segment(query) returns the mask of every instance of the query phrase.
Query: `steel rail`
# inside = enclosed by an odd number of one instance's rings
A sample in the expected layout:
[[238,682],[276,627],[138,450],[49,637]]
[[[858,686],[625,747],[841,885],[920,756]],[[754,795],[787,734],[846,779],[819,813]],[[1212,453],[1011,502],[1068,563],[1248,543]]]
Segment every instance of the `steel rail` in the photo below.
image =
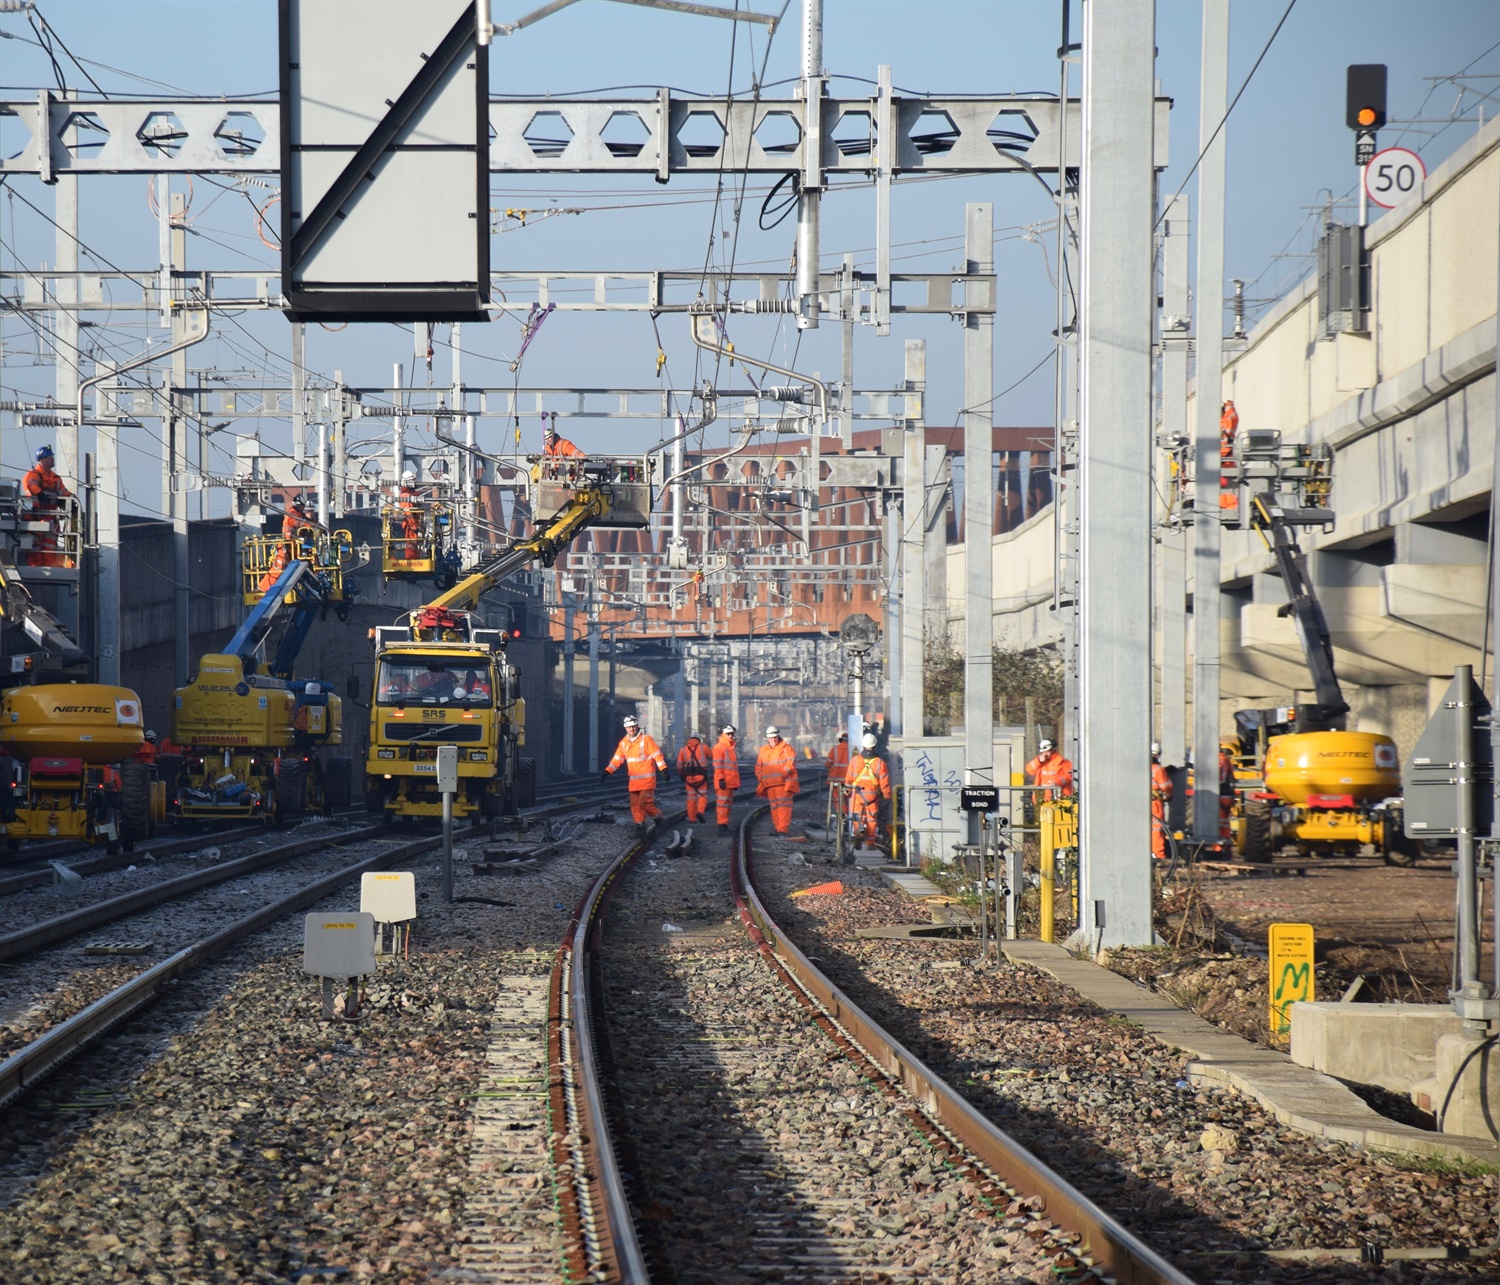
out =
[[[6,1104],[96,1037],[157,996],[169,984],[220,955],[233,944],[301,906],[317,900],[359,874],[417,854],[442,842],[440,835],[428,836],[391,848],[321,878],[239,920],[202,941],[180,951],[106,995],[29,1044],[0,1065],[0,1108]],[[473,835],[479,827],[462,832],[465,837]]]
[[365,841],[388,832],[388,827],[382,824],[284,844],[128,893],[49,919],[0,937],[0,962],[28,954],[74,935],[111,922],[201,888],[224,882],[314,851]]
[[[74,844],[58,844],[55,851],[24,851],[15,855],[21,860],[61,860],[77,873],[87,875],[122,868],[151,856],[190,851],[215,843],[227,844],[267,835],[265,824],[256,824],[216,833],[146,841],[131,853],[89,855],[80,860],[69,860],[95,850]],[[52,883],[56,876],[50,867],[42,870],[30,870],[0,879],[0,896]]]
[[[554,960],[549,1015],[549,1087],[554,1115],[553,1154],[555,1169],[569,1180],[559,1184],[564,1229],[582,1243],[569,1246],[570,1265],[585,1278],[613,1285],[650,1285],[651,1278],[641,1250],[610,1131],[593,1022],[596,997],[589,984],[590,967],[597,954],[604,903],[617,882],[649,844],[653,835],[635,839],[597,878],[575,907]],[[683,814],[662,817],[661,826]]]
[[1082,1237],[1076,1253],[1119,1285],[1194,1285],[1192,1278],[1181,1272],[984,1116],[862,1010],[812,963],[769,914],[754,885],[749,827],[766,809],[761,807],[741,822],[730,865],[732,886],[742,922],[764,952],[773,957],[855,1043],[861,1053],[892,1080],[907,1090],[937,1127],[1018,1192],[1043,1198],[1046,1216],[1068,1232]]

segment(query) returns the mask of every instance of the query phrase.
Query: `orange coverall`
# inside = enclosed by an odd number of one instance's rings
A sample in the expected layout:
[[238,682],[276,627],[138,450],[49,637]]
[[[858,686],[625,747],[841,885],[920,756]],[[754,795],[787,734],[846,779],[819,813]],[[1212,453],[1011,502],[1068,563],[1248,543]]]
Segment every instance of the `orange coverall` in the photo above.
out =
[[1032,778],[1034,785],[1047,788],[1045,793],[1038,793],[1037,802],[1073,797],[1073,763],[1056,751],[1047,751],[1037,756],[1025,765],[1026,774]]
[[48,531],[36,533],[32,550],[26,554],[27,565],[40,566],[62,566],[66,561],[58,552],[57,528],[60,499],[72,495],[54,469],[39,462],[23,476],[22,491],[32,498],[30,521],[48,523]]
[[543,454],[547,456],[560,457],[582,457],[586,454],[571,441],[558,435],[554,437],[550,442],[544,443]]
[[660,818],[662,814],[655,804],[654,798],[657,779],[657,770],[666,771],[667,764],[658,745],[649,734],[640,731],[634,738],[628,734],[621,740],[605,772],[611,774],[622,765],[628,765],[629,795],[632,817],[637,824],[644,824],[647,817]]
[[1169,775],[1159,761],[1153,758],[1151,765],[1151,805],[1152,827],[1151,841],[1153,857],[1160,860],[1165,860],[1167,855],[1166,834],[1166,803],[1172,797],[1173,787]]
[[397,506],[401,522],[402,534],[405,540],[402,558],[408,561],[417,559],[420,555],[419,541],[422,522],[422,515],[415,489],[404,484],[399,488]]
[[697,736],[692,736],[679,751],[676,764],[686,792],[686,816],[689,823],[701,822],[706,811],[707,801],[708,776],[712,766],[710,752]]
[[792,814],[792,800],[799,787],[795,750],[786,740],[765,743],[758,752],[755,771],[758,784],[757,795],[768,799],[774,828],[779,835],[789,833]]
[[[1226,401],[1222,404],[1220,426],[1221,431],[1220,442],[1221,465],[1232,458],[1239,420],[1239,416],[1232,401]],[[1220,504],[1221,509],[1230,509],[1239,508],[1238,488],[1222,475],[1220,482],[1221,487]]]
[[712,760],[717,823],[721,826],[728,826],[732,802],[741,783],[735,738],[731,735],[722,734],[712,749]]
[[886,764],[878,757],[858,753],[849,760],[846,782],[849,788],[849,809],[853,822],[853,837],[878,842],[880,835],[880,800],[890,801],[891,795],[890,779]]

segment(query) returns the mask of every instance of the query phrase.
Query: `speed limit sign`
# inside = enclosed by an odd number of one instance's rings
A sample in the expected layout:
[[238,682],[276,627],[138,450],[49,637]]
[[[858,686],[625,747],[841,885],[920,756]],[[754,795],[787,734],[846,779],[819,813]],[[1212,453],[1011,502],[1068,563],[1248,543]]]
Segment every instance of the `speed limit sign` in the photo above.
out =
[[1364,167],[1364,186],[1369,199],[1386,208],[1393,208],[1416,192],[1427,176],[1424,164],[1417,154],[1405,148],[1393,147],[1377,152]]

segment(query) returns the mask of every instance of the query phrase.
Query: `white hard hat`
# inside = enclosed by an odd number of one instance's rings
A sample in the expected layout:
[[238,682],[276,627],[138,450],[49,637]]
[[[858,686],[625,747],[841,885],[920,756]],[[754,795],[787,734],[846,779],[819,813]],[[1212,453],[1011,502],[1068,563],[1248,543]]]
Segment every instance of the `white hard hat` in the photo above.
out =
[[414,469],[408,468],[403,473],[401,479],[403,483],[414,483],[417,479],[417,475]]
[[780,736],[779,726],[771,725],[765,729],[765,734],[767,738],[778,737]]
[[1049,739],[1043,739],[1039,745],[1039,751],[1044,752],[1053,750],[1055,746],[1054,742]]
[[638,728],[639,724],[636,716],[626,716],[623,720],[623,728],[628,729]]
[[865,733],[861,742],[863,750],[871,750],[877,747],[877,739],[873,733]]
[[737,730],[733,724],[725,724],[721,730],[722,734],[733,735],[737,735]]
[[1152,741],[1150,745],[1150,752],[1152,756],[1159,756],[1161,752],[1161,744],[1156,741]]

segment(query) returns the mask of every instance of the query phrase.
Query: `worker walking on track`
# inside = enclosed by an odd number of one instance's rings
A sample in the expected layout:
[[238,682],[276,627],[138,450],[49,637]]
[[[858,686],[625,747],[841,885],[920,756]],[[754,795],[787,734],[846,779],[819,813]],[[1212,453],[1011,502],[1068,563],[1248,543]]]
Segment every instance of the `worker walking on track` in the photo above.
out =
[[757,781],[757,795],[768,799],[774,830],[779,834],[789,834],[792,812],[792,800],[799,788],[795,749],[782,739],[777,726],[773,725],[766,728],[766,744],[759,749],[755,770]]
[[1054,742],[1048,738],[1040,742],[1038,755],[1025,765],[1025,770],[1035,786],[1043,787],[1045,791],[1037,794],[1038,802],[1069,798],[1073,796],[1073,764],[1057,751]]
[[736,743],[736,729],[731,723],[721,728],[721,734],[712,751],[712,761],[718,831],[721,836],[728,833],[731,808],[735,793],[741,784]]
[[660,819],[662,814],[655,804],[655,792],[658,772],[666,775],[667,763],[654,738],[641,730],[637,718],[628,715],[623,721],[624,734],[613,757],[601,776],[604,781],[622,764],[628,767],[629,795],[632,816],[639,830],[644,831],[649,827],[647,818]]
[[1151,807],[1152,827],[1151,842],[1153,858],[1164,861],[1167,857],[1167,825],[1166,818],[1167,802],[1172,798],[1173,784],[1166,770],[1160,763],[1161,745],[1153,740],[1150,747],[1151,755]]
[[880,811],[881,801],[890,802],[891,788],[887,764],[876,755],[877,738],[870,732],[863,735],[860,752],[849,758],[846,781],[849,797],[849,813],[852,820],[852,836],[873,846],[877,845],[881,836]]
[[712,768],[711,751],[693,734],[679,751],[676,762],[678,774],[686,789],[686,819],[691,824],[701,822],[706,811],[709,774]]

